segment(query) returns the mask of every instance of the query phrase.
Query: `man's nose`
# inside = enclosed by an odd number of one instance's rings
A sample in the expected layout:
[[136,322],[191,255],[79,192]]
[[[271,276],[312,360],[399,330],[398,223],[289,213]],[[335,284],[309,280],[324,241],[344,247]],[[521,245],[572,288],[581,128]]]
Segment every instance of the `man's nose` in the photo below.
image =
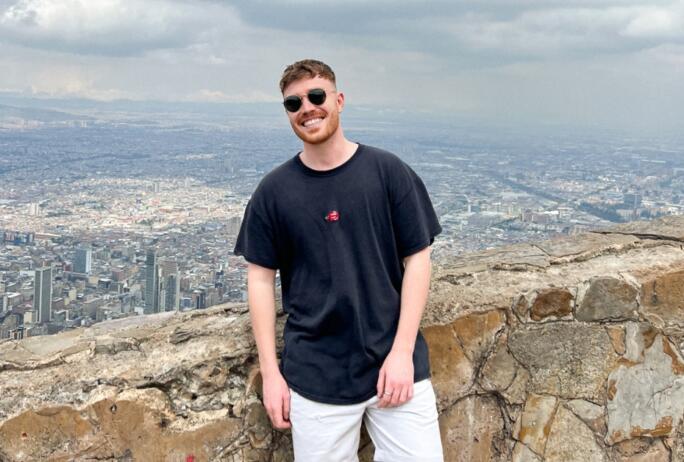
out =
[[300,109],[304,112],[307,112],[312,110],[316,108],[317,106],[313,104],[309,101],[308,96],[306,96],[302,98],[302,109]]

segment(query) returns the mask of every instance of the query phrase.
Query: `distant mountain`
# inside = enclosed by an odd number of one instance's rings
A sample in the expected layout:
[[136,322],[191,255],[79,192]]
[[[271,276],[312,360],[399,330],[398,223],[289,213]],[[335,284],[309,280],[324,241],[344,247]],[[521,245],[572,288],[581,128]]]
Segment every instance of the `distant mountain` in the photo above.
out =
[[235,115],[247,115],[254,116],[267,115],[273,112],[273,108],[282,109],[278,103],[219,103],[197,102],[172,102],[148,100],[144,101],[139,101],[122,99],[109,101],[101,101],[82,98],[49,98],[31,97],[5,93],[0,93],[0,107],[5,106],[20,108],[44,109],[77,113],[146,113],[150,114],[167,113],[189,113]]
[[[53,120],[86,120],[88,116],[101,120],[129,120],[146,121],[151,117],[156,121],[159,114],[169,115],[175,113],[176,119],[183,118],[188,120],[223,121],[227,118],[257,117],[263,120],[270,119],[286,122],[284,110],[279,102],[234,103],[226,102],[156,101],[152,100],[140,101],[123,99],[108,101],[100,101],[81,98],[56,98],[34,97],[11,93],[0,92],[0,120],[5,117],[23,117],[16,115],[11,115],[8,108],[45,111],[65,114],[66,119],[49,119]],[[420,115],[419,119],[431,120],[431,114],[411,112],[400,110],[377,107],[349,105],[345,110],[346,115],[359,121],[372,120],[377,124],[378,118],[386,122],[406,120],[416,123],[416,114]],[[37,116],[37,120],[45,120]]]
[[0,121],[9,121],[13,119],[19,119],[44,122],[46,123],[55,122],[62,122],[76,120],[93,120],[90,116],[78,115],[46,108],[20,107],[0,104]]

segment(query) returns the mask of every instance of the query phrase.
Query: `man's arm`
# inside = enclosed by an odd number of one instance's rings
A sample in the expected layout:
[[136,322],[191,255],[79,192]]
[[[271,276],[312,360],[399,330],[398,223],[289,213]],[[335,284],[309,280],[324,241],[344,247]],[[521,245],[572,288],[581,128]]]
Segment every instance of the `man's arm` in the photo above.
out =
[[405,270],[401,292],[401,308],[399,324],[392,349],[398,349],[413,352],[420,323],[428,298],[431,273],[430,246],[403,259]]
[[[430,246],[403,259],[405,269],[402,282],[400,316],[398,327],[391,350],[381,368],[377,387],[380,400],[379,407],[400,405],[412,398],[414,373],[413,356],[417,334],[428,297],[431,273]],[[393,393],[385,396],[385,391]]]
[[279,370],[276,353],[275,330],[275,276],[276,270],[264,267],[248,262],[247,280],[250,317],[258,351],[260,369],[263,381],[263,399],[265,407],[274,427],[282,429],[290,428],[289,418],[290,398],[289,388]]

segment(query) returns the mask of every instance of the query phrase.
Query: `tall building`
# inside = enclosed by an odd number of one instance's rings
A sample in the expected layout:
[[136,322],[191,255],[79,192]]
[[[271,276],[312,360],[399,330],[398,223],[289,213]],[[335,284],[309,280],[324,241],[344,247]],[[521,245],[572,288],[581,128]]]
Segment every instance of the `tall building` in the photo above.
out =
[[89,274],[91,272],[92,258],[92,250],[88,248],[76,248],[76,256],[74,264],[74,272]]
[[180,275],[177,262],[172,260],[165,260],[160,262],[161,272],[161,291],[160,295],[161,311],[178,311],[180,307]]
[[40,215],[40,211],[39,204],[37,203],[29,203],[28,206],[28,214],[32,216],[36,216]]
[[157,262],[156,250],[148,250],[146,258],[146,275],[145,302],[144,313],[147,314],[156,313],[160,311],[160,268]]
[[9,311],[9,305],[8,296],[4,291],[0,293],[0,314],[1,314],[6,311]]
[[200,289],[195,289],[192,293],[192,305],[193,309],[203,309],[207,307],[206,302],[206,291],[202,288],[198,288]]
[[47,267],[39,268],[35,270],[34,289],[33,310],[36,314],[36,320],[38,324],[44,324],[51,321],[52,280],[52,270],[51,265]]
[[178,311],[180,308],[180,273],[176,273],[167,277],[168,284],[167,299],[166,309],[169,310]]
[[234,216],[225,220],[226,231],[229,235],[233,236],[237,236],[241,225],[242,217],[238,216]]

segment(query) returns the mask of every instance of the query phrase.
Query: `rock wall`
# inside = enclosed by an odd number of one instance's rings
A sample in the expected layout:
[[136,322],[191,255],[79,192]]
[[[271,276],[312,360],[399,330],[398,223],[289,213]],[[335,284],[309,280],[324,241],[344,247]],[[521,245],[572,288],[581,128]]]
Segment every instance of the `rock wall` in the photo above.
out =
[[[629,224],[609,231],[538,243],[517,245],[470,255],[433,266],[431,295],[421,328],[429,344],[433,383],[437,396],[446,461],[684,461],[684,218],[670,218],[657,222]],[[195,312],[163,314],[117,320],[61,334],[0,343],[0,461],[292,461],[290,433],[272,430],[260,399],[260,373],[246,305],[233,304]],[[359,454],[362,461],[372,461],[373,445],[364,430]],[[279,333],[285,318],[278,314]]]

